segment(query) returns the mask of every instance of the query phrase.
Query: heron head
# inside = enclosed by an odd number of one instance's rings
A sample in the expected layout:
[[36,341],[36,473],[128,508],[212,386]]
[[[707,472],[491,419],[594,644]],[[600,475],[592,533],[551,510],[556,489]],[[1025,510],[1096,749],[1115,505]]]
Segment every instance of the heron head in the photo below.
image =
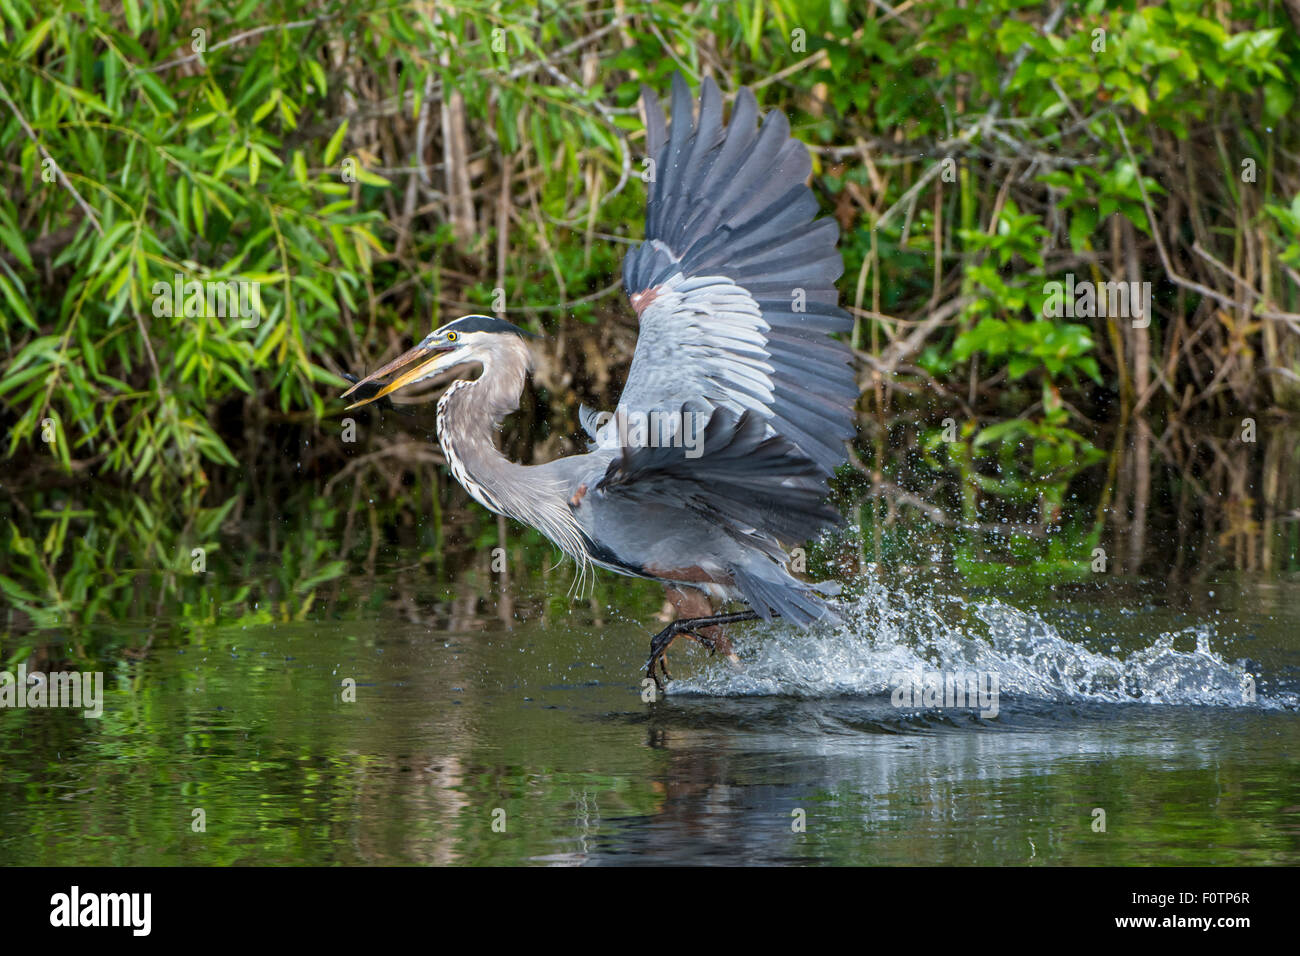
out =
[[400,388],[432,377],[457,366],[477,363],[485,365],[514,338],[536,337],[530,333],[502,319],[480,315],[469,315],[456,320],[432,332],[413,348],[354,384],[344,394],[344,398],[363,386],[389,376],[393,377],[375,393],[348,406],[348,410],[366,405]]

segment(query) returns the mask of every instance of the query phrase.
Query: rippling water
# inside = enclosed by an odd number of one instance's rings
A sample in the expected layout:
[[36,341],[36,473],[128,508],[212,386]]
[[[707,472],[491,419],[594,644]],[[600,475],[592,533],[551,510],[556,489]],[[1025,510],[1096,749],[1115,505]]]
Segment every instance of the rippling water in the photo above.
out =
[[[541,614],[538,595],[515,594],[512,625],[502,625],[492,593],[470,602],[478,613],[414,624],[385,609],[354,620],[158,631],[143,653],[103,652],[107,699],[101,720],[53,710],[0,712],[0,862],[117,864],[180,863],[502,863],[755,862],[1058,864],[1300,863],[1300,582],[1210,585],[1194,596],[1138,587],[1132,599],[1086,591],[964,596],[940,584],[908,586],[871,581],[845,600],[844,624],[805,634],[776,623],[736,630],[739,667],[678,644],[670,654],[676,680],[663,699],[645,703],[640,671],[653,622],[640,610]],[[997,675],[999,699],[995,718],[967,707],[894,706],[896,675],[938,672]],[[456,596],[432,592],[416,597],[431,605]],[[343,699],[348,680],[355,681],[356,702]]]

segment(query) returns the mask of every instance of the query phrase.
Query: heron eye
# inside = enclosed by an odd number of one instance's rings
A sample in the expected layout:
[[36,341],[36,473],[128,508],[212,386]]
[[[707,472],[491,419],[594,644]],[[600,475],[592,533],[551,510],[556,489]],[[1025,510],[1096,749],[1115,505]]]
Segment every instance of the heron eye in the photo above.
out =
[[449,331],[446,335],[446,340],[449,342],[455,342],[458,337],[458,333],[454,331]]

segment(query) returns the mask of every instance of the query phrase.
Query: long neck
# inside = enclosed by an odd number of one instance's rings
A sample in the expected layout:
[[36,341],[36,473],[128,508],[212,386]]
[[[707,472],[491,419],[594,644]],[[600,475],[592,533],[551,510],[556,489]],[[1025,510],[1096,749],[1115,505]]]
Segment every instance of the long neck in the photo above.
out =
[[510,509],[512,479],[517,482],[524,467],[510,461],[497,449],[496,436],[504,419],[517,410],[529,365],[529,356],[524,343],[511,340],[482,361],[483,371],[479,378],[454,381],[437,404],[437,424],[439,441],[454,476],[476,500],[493,511],[520,518]]
[[512,338],[483,362],[483,373],[475,380],[456,380],[437,403],[437,424],[440,444],[453,475],[477,501],[486,507],[537,528],[575,558],[585,554],[581,532],[568,505],[568,492],[554,480],[543,476],[538,469],[511,462],[497,449],[496,438],[503,419],[518,409],[531,357],[524,342]]

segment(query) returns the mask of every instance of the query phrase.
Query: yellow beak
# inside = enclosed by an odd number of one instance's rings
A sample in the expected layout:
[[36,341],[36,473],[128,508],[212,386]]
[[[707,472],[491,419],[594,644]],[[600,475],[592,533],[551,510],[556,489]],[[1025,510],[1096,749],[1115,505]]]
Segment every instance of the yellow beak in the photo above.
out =
[[349,405],[346,410],[350,410],[364,406],[418,379],[434,373],[450,358],[450,349],[433,349],[418,345],[351,386],[341,397],[347,397],[361,387],[394,372],[401,372],[394,379],[373,395]]

